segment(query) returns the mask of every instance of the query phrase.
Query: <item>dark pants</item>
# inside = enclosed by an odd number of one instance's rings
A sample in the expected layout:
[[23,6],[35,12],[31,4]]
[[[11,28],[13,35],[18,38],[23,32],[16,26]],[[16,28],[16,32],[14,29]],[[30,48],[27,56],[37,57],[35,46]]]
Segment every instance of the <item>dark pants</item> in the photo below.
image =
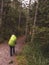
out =
[[15,54],[15,46],[10,46],[10,56],[14,56],[12,55]]

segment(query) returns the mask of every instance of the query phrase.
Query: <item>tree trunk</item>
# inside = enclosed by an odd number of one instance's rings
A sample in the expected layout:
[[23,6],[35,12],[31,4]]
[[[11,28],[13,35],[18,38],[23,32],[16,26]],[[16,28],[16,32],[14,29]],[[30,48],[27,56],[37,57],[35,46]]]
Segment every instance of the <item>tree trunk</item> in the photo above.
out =
[[2,23],[2,19],[3,7],[3,0],[1,2],[0,14],[0,28]]
[[21,16],[22,5],[22,1],[19,7],[19,18],[18,29],[20,28]]
[[29,15],[29,11],[26,7],[26,13],[27,11],[26,17],[26,21],[27,19],[26,24],[26,32],[25,33],[27,39],[28,27],[28,21],[29,17],[28,13]]
[[38,7],[39,1],[36,6],[36,8],[34,20],[33,30],[32,33],[31,42],[33,42],[35,31],[36,21],[37,15]]
[[28,24],[30,21],[29,11],[30,9],[31,4],[31,0],[29,0],[29,8],[26,8],[27,13],[26,16],[27,21],[26,22],[26,34],[25,32],[26,38],[26,42],[28,40],[28,36],[27,38],[29,32],[28,25]]

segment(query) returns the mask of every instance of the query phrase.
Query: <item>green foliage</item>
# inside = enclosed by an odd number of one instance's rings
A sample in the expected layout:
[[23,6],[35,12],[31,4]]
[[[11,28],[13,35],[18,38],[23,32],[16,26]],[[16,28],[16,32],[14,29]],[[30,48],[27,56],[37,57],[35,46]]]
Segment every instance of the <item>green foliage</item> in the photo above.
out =
[[[19,11],[20,3],[17,1],[14,2],[16,3],[12,5],[15,5],[15,7],[11,7],[10,4],[12,3],[8,2],[4,2],[4,5],[2,19],[2,23],[0,29],[1,30],[0,33],[0,39],[1,37],[0,41],[2,39],[6,40],[10,38],[9,37],[12,35],[10,34],[16,34],[18,36],[24,34],[25,28],[26,21],[25,23],[26,19],[26,18],[22,10],[21,14],[20,27],[21,28],[18,28],[19,22],[19,14],[20,16]],[[1,29],[2,27],[2,31]],[[6,5],[5,6],[5,4],[6,4]]]
[[21,56],[17,56],[16,58],[18,62],[18,65],[27,65],[27,61],[25,56],[23,55],[19,55]]
[[[39,27],[45,26],[43,27],[48,27],[49,26],[48,22],[49,24],[49,12],[48,14],[49,8],[48,7],[49,1],[47,0],[46,1],[42,0],[40,1],[39,2],[39,6],[38,10],[37,19],[36,25],[41,26]],[[42,4],[42,5],[41,6],[41,4]]]
[[40,42],[37,42],[36,39],[34,43],[30,43],[26,45],[25,46],[22,53],[24,53],[22,54],[26,56],[27,64],[28,65],[45,65],[49,64],[49,58],[45,58],[42,54],[40,47],[41,43],[40,45]]
[[[45,0],[39,0],[39,4],[37,16],[36,25],[35,30],[35,34],[33,43],[28,44],[30,43],[27,44],[29,45],[26,45],[23,51],[26,56],[26,57],[28,61],[28,65],[49,65],[49,57],[48,59],[49,55],[49,27],[48,29],[49,25],[49,11],[48,13],[49,9],[48,7],[49,1],[48,0],[44,1]],[[31,18],[32,16],[34,21],[34,17],[36,4],[35,2],[35,6],[34,4],[32,10],[31,8],[29,13]],[[34,23],[32,20],[32,25]],[[28,37],[27,39],[29,40]],[[29,35],[28,34],[28,36],[29,36]]]

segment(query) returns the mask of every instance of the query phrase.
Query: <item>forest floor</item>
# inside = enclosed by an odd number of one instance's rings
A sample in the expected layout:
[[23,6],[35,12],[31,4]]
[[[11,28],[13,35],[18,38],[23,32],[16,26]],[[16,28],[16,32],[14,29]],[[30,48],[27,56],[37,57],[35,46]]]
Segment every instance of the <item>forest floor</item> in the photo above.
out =
[[[10,56],[8,43],[7,42],[3,42],[5,43],[0,44],[0,65],[18,65],[17,59],[15,55],[11,57]],[[22,49],[23,48],[25,43],[24,44],[25,40],[25,36],[22,36],[17,39],[17,43],[15,48],[17,55],[21,53]],[[11,60],[12,57],[13,62],[14,63],[10,64],[9,63]]]

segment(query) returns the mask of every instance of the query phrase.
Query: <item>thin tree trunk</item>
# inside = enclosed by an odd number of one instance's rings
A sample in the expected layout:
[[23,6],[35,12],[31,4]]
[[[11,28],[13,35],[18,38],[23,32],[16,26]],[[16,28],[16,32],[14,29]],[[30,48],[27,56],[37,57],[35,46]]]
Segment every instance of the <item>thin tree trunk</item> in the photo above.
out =
[[0,21],[0,27],[2,23],[2,19],[3,9],[3,0],[1,2],[1,10]]
[[26,18],[27,16],[26,20],[27,18],[26,25],[26,31],[25,36],[26,34],[26,40],[28,40],[27,36],[29,31],[28,28],[28,24],[30,19],[29,14],[30,7],[31,5],[31,0],[29,0],[29,9],[27,8],[26,7],[27,14]]
[[26,33],[25,31],[26,38],[27,38],[28,26],[28,21],[29,17],[28,13],[29,15],[29,10],[26,8],[27,15],[26,18],[27,19],[26,24]]
[[22,4],[21,2],[19,9],[19,18],[18,29],[20,28],[21,16]]
[[36,8],[34,20],[33,30],[32,33],[31,42],[33,42],[35,31],[36,21],[37,15],[38,7],[39,1],[36,6]]
[[3,12],[3,0],[2,0],[1,9],[1,16]]
[[19,21],[18,28],[20,28],[20,24],[21,18],[21,10],[20,12],[21,8],[20,7],[19,14]]

